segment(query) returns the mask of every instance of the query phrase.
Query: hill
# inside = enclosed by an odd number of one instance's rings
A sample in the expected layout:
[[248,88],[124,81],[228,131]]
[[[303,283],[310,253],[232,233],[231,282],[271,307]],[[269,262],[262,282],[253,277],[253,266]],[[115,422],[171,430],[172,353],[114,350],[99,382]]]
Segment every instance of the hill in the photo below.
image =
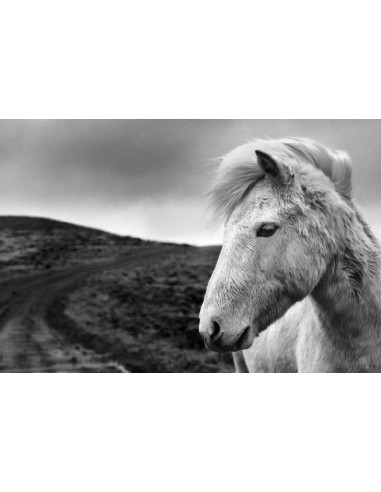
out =
[[[78,225],[62,221],[42,217],[22,216],[0,216],[0,229],[32,231],[49,231],[53,229],[58,229],[72,231],[87,231],[95,233],[103,232],[96,229]],[[112,236],[114,235],[112,234],[104,232],[105,235]]]
[[17,216],[0,216],[0,266],[3,276],[7,274],[23,274],[34,273],[48,269],[60,269],[90,262],[108,260],[130,252],[135,246],[153,246],[157,243],[127,236],[120,236],[103,231],[60,221],[44,218]]
[[[186,245],[171,245],[135,238],[119,236],[94,229],[48,219],[24,217],[0,217],[0,256],[3,279],[42,278],[49,279],[50,272],[61,271],[75,272],[85,265],[97,264],[129,257],[128,266],[109,270],[105,269],[85,278],[71,290],[64,292],[47,307],[46,320],[51,331],[56,333],[61,344],[64,339],[84,352],[91,350],[106,360],[116,362],[133,372],[224,372],[232,370],[231,356],[209,352],[205,349],[198,332],[198,314],[208,281],[219,253],[219,247],[199,248]],[[151,252],[153,260],[142,262],[134,259],[143,251]]]

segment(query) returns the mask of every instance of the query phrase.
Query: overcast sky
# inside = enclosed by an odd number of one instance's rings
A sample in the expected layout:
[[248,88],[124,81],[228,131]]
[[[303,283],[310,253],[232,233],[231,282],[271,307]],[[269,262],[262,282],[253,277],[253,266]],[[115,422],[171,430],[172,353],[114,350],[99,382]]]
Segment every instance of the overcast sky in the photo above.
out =
[[36,215],[59,219],[90,226],[121,234],[168,241],[184,241],[196,244],[209,244],[221,241],[221,230],[211,230],[208,225],[206,193],[211,180],[209,160],[254,137],[308,136],[332,147],[348,150],[353,158],[355,196],[377,235],[381,237],[380,203],[381,177],[381,120],[114,120],[0,120],[0,215]]

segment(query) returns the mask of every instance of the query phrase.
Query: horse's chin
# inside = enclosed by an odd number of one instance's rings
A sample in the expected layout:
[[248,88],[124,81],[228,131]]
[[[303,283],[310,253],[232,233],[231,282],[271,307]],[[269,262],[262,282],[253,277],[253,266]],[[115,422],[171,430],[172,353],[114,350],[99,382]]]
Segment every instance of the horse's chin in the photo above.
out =
[[235,352],[249,349],[253,344],[256,338],[270,326],[275,320],[269,317],[267,313],[265,315],[259,316],[253,319],[252,323],[240,334],[234,343],[229,346],[221,346],[211,349],[222,353],[231,352]]
[[233,351],[238,351],[245,350],[251,347],[255,339],[258,335],[258,331],[255,326],[248,326],[240,336],[232,350]]
[[220,353],[235,352],[245,350],[251,347],[255,339],[259,334],[254,326],[248,326],[238,337],[233,343],[229,342],[231,343],[225,344],[221,343],[212,347],[210,345],[210,349]]
[[232,352],[240,351],[249,349],[253,344],[256,338],[270,326],[271,322],[268,321],[265,317],[261,317],[254,320],[250,326],[245,329],[238,339],[234,346],[229,350]]

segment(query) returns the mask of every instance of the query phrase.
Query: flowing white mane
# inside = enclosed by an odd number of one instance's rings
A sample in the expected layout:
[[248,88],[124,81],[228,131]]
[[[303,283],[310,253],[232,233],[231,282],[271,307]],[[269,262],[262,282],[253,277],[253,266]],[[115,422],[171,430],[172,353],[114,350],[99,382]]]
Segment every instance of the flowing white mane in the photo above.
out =
[[221,161],[217,170],[215,182],[210,194],[212,205],[219,219],[227,219],[234,209],[241,201],[245,195],[264,175],[263,171],[257,164],[255,150],[260,150],[287,163],[290,159],[305,163],[310,163],[331,179],[338,193],[346,199],[350,200],[352,195],[352,183],[351,178],[352,172],[350,156],[344,151],[338,150],[332,150],[314,141],[302,138],[284,138],[280,139],[270,139],[256,140],[238,147],[221,158]]

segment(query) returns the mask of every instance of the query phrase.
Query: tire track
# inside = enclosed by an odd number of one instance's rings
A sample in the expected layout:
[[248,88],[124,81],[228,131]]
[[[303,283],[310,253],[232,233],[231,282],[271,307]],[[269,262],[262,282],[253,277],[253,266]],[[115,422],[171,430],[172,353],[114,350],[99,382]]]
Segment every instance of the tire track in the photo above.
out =
[[169,254],[180,251],[180,247],[161,246],[160,249],[152,247],[142,248],[137,252],[113,261],[85,265],[65,270],[12,279],[0,284],[0,372],[128,372],[125,368],[114,362],[105,361],[103,356],[69,341],[53,326],[49,326],[46,320],[47,308],[57,299],[81,286],[89,276],[107,270],[131,267],[156,261]]

